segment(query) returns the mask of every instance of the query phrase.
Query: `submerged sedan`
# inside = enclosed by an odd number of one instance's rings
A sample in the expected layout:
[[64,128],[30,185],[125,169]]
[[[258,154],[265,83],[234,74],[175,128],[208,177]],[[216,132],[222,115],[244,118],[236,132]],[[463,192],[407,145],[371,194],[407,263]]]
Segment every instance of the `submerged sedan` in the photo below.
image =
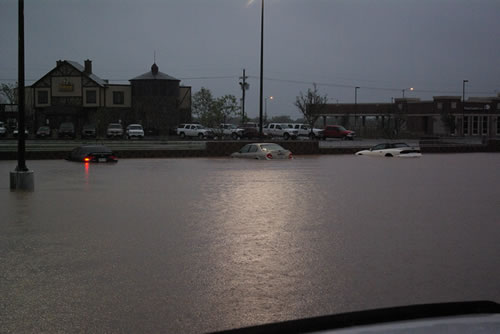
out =
[[421,157],[421,152],[419,147],[412,147],[405,143],[381,143],[367,150],[363,150],[355,153],[357,155],[375,156],[394,157]]
[[118,161],[116,157],[110,149],[105,146],[101,145],[83,145],[72,150],[68,156],[68,160],[72,161],[85,162],[116,162]]
[[231,157],[236,158],[243,158],[264,160],[281,159],[292,159],[293,157],[292,152],[275,143],[252,143],[244,146],[237,152],[231,154]]

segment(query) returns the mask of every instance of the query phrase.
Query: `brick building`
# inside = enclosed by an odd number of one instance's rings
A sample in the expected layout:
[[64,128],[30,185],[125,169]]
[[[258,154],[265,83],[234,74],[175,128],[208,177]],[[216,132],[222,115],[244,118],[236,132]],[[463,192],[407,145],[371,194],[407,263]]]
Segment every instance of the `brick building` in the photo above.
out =
[[500,136],[500,94],[495,97],[486,97],[476,98],[472,97],[463,102],[461,96],[435,96],[432,101],[422,101],[417,98],[396,98],[393,103],[332,104],[328,104],[320,115],[321,125],[332,124],[340,124],[355,130],[361,136],[378,136],[382,135],[417,136],[471,136],[494,137]]

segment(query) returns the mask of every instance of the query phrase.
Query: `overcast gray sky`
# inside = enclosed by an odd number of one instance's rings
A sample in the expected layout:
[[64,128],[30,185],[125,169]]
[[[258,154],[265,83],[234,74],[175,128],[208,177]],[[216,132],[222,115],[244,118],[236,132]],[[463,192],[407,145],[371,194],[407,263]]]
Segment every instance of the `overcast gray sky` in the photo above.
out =
[[[467,78],[466,96],[495,96],[500,89],[500,0],[265,0],[264,55],[264,95],[276,97],[266,105],[270,116],[287,114],[295,118],[300,116],[293,103],[300,91],[306,91],[316,81],[321,94],[327,94],[331,102],[354,103],[354,87],[359,86],[358,102],[390,102],[392,97],[401,97],[403,88],[415,87],[415,92],[406,91],[405,96],[429,100],[435,95],[462,95],[462,80]],[[260,49],[260,0],[25,0],[26,80],[29,85],[54,68],[58,59],[79,61],[92,60],[94,74],[113,82],[122,83],[149,70],[156,51],[156,61],[161,71],[182,80],[182,84],[192,86],[193,94],[203,86],[210,89],[215,96],[230,94],[241,96],[238,78],[245,67],[251,88],[247,93],[246,109],[250,116],[258,116]],[[17,0],[0,0],[0,82],[15,81],[17,77]]]

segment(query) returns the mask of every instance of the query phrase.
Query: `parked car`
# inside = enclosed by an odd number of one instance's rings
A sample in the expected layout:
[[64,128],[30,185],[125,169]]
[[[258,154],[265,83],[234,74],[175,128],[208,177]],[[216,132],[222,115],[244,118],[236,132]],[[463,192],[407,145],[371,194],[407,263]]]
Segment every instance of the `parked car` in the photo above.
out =
[[284,159],[292,159],[293,157],[292,152],[275,143],[252,143],[244,146],[237,152],[232,153],[231,156],[233,158],[238,158],[257,159],[261,160]]
[[214,129],[214,133],[218,136],[227,137],[229,137],[235,140],[240,138],[243,136],[244,130],[245,129],[240,128],[233,124],[220,124],[218,129]]
[[0,137],[5,137],[7,133],[7,130],[4,123],[2,122],[0,122]]
[[51,130],[49,126],[41,126],[37,129],[36,136],[38,138],[43,138],[50,137],[51,135]]
[[66,137],[75,138],[75,128],[73,123],[69,122],[64,122],[60,124],[58,131],[58,137],[61,138]]
[[96,129],[95,125],[91,124],[87,124],[83,126],[81,135],[83,139],[84,138],[95,138],[96,136]]
[[322,138],[323,136],[323,129],[313,128],[311,134],[311,129],[309,125],[307,124],[288,124],[288,126],[293,128],[297,130],[298,132],[298,136],[304,136],[308,137],[312,139],[317,138]]
[[286,140],[291,139],[296,139],[298,136],[298,130],[288,126],[288,124],[284,123],[269,123],[263,128],[263,132],[272,137],[281,137]]
[[123,137],[123,133],[124,133],[122,125],[119,123],[110,123],[108,126],[106,133],[107,138],[110,138]]
[[127,126],[126,131],[126,135],[128,139],[136,138],[143,139],[144,137],[144,131],[142,125],[138,124],[131,124]]
[[363,155],[370,156],[397,157],[421,157],[421,152],[419,147],[412,147],[405,143],[381,143],[367,150],[364,150],[354,153],[359,156]]
[[76,148],[71,151],[67,159],[71,161],[86,162],[117,162],[118,160],[111,150],[105,146],[101,145],[84,145]]
[[206,138],[212,138],[215,136],[214,132],[210,129],[208,129],[203,126],[199,124],[180,124],[177,129],[177,135],[181,137],[181,138],[190,137],[197,137],[201,139]]
[[339,125],[329,125],[324,128],[323,133],[323,139],[332,138],[337,138],[345,140],[345,139],[349,140],[353,140],[355,136],[355,132],[350,130],[345,129],[343,126]]

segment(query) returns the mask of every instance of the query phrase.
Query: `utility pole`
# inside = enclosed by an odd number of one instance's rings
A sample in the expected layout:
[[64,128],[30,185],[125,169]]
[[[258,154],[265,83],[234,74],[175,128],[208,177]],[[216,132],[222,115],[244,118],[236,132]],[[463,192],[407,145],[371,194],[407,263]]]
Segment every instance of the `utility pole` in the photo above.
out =
[[243,69],[243,76],[239,78],[243,81],[240,81],[239,84],[240,84],[242,91],[242,123],[246,122],[245,121],[245,91],[249,89],[249,85],[246,81],[247,77],[248,78],[245,73],[245,69]]

